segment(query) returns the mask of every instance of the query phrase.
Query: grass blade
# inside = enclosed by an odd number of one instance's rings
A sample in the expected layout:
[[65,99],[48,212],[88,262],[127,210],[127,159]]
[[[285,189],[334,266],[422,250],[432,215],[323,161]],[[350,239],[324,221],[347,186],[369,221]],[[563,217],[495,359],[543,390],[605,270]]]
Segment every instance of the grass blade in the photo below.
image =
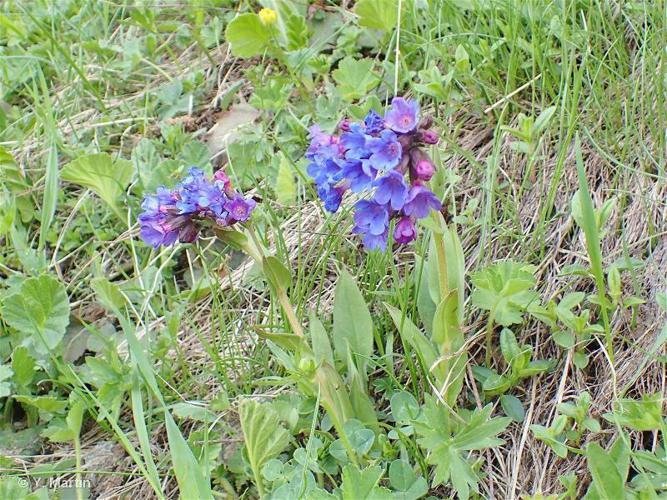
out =
[[591,270],[595,279],[597,291],[605,333],[607,350],[609,356],[613,361],[613,350],[611,334],[606,303],[605,282],[600,243],[600,238],[598,229],[591,195],[587,184],[585,170],[581,150],[581,146],[578,134],[575,138],[575,152],[578,174],[580,203],[581,207],[581,227],[585,234],[586,246],[591,265]]

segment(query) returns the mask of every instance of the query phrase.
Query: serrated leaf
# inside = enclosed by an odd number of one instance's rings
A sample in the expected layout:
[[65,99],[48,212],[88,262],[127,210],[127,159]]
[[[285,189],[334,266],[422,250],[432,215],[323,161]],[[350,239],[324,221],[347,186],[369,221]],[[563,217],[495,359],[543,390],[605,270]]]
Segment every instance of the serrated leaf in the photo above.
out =
[[17,395],[13,398],[22,404],[26,404],[43,411],[50,413],[57,413],[61,412],[67,408],[67,401],[53,396],[43,396],[21,395]]
[[123,215],[120,208],[119,199],[128,187],[133,175],[134,167],[131,161],[120,159],[113,160],[109,154],[99,153],[80,157],[69,163],[62,169],[61,176],[62,180],[76,184],[93,190],[114,212],[123,221]]
[[535,286],[534,266],[508,260],[497,262],[483,270],[472,275],[472,281],[475,288],[471,297],[473,304],[482,309],[491,311],[494,317],[495,322],[503,326],[508,326],[521,323],[523,319],[523,314],[531,303],[537,300],[537,294],[531,289]]
[[388,474],[391,487],[396,490],[391,497],[397,500],[415,500],[425,495],[428,491],[428,484],[423,477],[418,477],[409,463],[404,460],[399,459],[394,461],[390,464]]
[[42,353],[46,353],[56,348],[62,340],[69,322],[69,314],[70,310],[68,297],[64,287],[58,280],[47,275],[27,279],[18,287],[17,291],[8,296],[4,301],[2,312],[4,320],[13,328],[27,335],[31,335],[37,350]]
[[337,88],[341,96],[344,100],[351,101],[362,98],[381,81],[373,71],[374,63],[372,59],[366,58],[358,60],[349,55],[339,62],[337,69],[332,72],[332,75],[337,84]]
[[[14,380],[18,385],[26,387],[31,383],[34,377],[36,362],[34,358],[30,356],[28,349],[25,347],[16,347],[12,354],[12,368],[14,372]],[[0,375],[0,381],[2,378]]]
[[232,54],[238,57],[247,58],[262,54],[268,48],[271,38],[271,30],[264,25],[257,14],[253,13],[245,13],[238,16],[229,23],[225,32],[226,40],[231,46]]
[[489,404],[481,410],[476,410],[464,428],[455,435],[454,444],[458,450],[479,450],[496,446],[505,442],[495,436],[499,435],[510,424],[511,419],[507,417],[490,418],[493,407]]
[[11,386],[10,382],[12,377],[14,373],[11,367],[7,365],[0,364],[0,398],[8,397],[11,393]]
[[427,462],[435,467],[432,486],[451,483],[460,498],[467,498],[470,490],[476,491],[479,478],[469,463],[469,450],[479,450],[497,445],[503,442],[495,436],[504,430],[510,422],[510,418],[490,418],[492,404],[482,409],[473,411],[464,424],[450,418],[448,410],[431,397],[427,397],[423,412],[423,417],[415,422],[415,428],[419,436],[418,444],[427,451]]
[[246,398],[240,405],[239,414],[248,460],[255,478],[261,478],[261,469],[269,460],[279,455],[289,444],[289,434],[282,424],[277,413],[269,403],[262,404]]
[[379,500],[390,496],[391,492],[385,488],[377,486],[383,474],[382,468],[378,466],[370,466],[364,469],[359,469],[355,466],[350,464],[344,467],[342,473],[342,483],[340,488],[342,496],[342,500]]
[[398,0],[359,0],[355,5],[354,11],[359,17],[359,25],[373,29],[385,31],[390,31],[394,29],[397,23],[398,13]]
[[663,424],[663,413],[662,409],[663,401],[659,393],[649,395],[643,395],[641,400],[625,399],[620,399],[614,406],[614,412],[604,414],[604,418],[612,423],[616,423],[637,431],[652,431],[660,429]]

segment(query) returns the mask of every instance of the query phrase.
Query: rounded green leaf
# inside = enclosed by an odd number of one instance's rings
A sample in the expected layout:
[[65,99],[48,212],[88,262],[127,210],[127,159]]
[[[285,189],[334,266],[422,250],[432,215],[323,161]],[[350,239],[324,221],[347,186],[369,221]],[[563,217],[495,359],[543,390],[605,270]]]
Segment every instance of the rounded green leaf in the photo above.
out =
[[247,58],[262,54],[268,46],[271,37],[269,29],[262,23],[258,15],[254,13],[245,13],[235,18],[228,26],[226,30],[226,40],[231,46],[232,54],[239,57]]
[[64,335],[69,322],[69,315],[70,309],[68,297],[64,286],[56,279],[48,275],[44,275],[39,277],[26,279],[17,290],[6,298],[2,310],[3,318],[11,327],[26,335],[32,335],[37,350],[45,353],[57,347]]
[[390,31],[394,29],[397,23],[398,17],[398,0],[359,0],[355,5],[355,12],[359,17],[359,25],[374,29],[386,31]]

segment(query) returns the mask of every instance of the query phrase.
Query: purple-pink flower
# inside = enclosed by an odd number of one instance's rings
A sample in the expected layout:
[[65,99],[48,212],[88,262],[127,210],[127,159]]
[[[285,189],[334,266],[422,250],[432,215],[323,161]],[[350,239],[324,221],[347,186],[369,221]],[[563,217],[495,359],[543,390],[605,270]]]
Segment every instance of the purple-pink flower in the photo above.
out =
[[438,135],[430,128],[434,121],[428,116],[420,120],[418,103],[413,100],[395,97],[383,117],[371,109],[362,122],[354,122],[345,118],[338,127],[338,135],[325,133],[317,125],[310,129],[311,142],[305,156],[310,161],[306,171],[315,181],[319,198],[323,201],[325,209],[331,212],[337,211],[347,190],[362,196],[354,208],[354,233],[360,235],[367,250],[386,249],[390,222],[396,220],[394,239],[399,244],[409,243],[416,238],[415,219],[427,216],[431,210],[440,210],[440,201],[424,184],[435,174],[435,166],[425,150],[425,145],[438,143]]
[[403,216],[397,223],[394,229],[394,239],[397,243],[402,244],[408,244],[416,239],[416,228],[414,222],[411,218],[407,216]]
[[415,185],[410,190],[407,201],[403,207],[403,211],[406,215],[415,217],[419,219],[427,216],[431,210],[439,211],[441,208],[441,204],[435,194],[426,187],[422,185]]
[[246,199],[242,195],[235,193],[232,197],[227,199],[224,204],[224,208],[227,213],[228,221],[232,224],[236,222],[246,222],[249,218],[257,203],[251,198]]
[[383,130],[378,138],[372,138],[368,145],[371,152],[370,161],[373,167],[379,170],[387,170],[396,167],[400,161],[402,152],[402,147],[395,133],[389,130]]
[[385,124],[395,132],[406,133],[413,131],[416,127],[419,119],[419,106],[417,102],[413,100],[407,100],[401,97],[395,97],[392,101],[391,107],[385,115]]
[[212,180],[209,180],[201,170],[193,167],[174,189],[170,190],[165,187],[159,187],[155,194],[146,195],[142,204],[143,211],[138,217],[141,239],[154,247],[173,245],[177,241],[188,243],[195,242],[204,222],[210,221],[218,225],[227,225],[247,221],[256,204],[254,200],[244,198],[232,188],[229,178],[223,173],[217,172]]
[[393,210],[400,210],[404,205],[407,199],[408,193],[408,187],[404,179],[403,175],[396,171],[389,171],[384,176],[380,177],[373,183],[376,188],[374,198],[379,204],[390,205]]
[[355,226],[360,230],[375,235],[381,235],[387,231],[389,220],[389,214],[386,206],[371,200],[360,200],[355,206],[356,210],[354,216]]

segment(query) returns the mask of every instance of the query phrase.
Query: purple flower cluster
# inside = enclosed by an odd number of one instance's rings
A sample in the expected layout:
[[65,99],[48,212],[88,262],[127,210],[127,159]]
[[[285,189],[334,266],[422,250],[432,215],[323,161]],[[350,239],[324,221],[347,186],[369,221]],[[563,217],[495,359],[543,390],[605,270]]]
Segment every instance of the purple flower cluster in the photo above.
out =
[[408,244],[416,238],[415,221],[428,215],[432,209],[440,210],[442,204],[426,184],[435,173],[435,166],[421,146],[438,143],[437,134],[430,128],[432,121],[429,117],[420,121],[418,103],[397,96],[383,118],[371,110],[362,123],[354,123],[344,120],[339,126],[339,133],[335,135],[326,134],[316,125],[310,129],[311,143],[305,155],[310,162],[306,171],[315,181],[319,197],[323,200],[325,208],[331,212],[337,211],[347,190],[365,195],[355,206],[353,232],[361,235],[366,249],[386,249],[391,219],[396,219],[393,235],[395,241],[400,244]]
[[158,188],[156,193],[146,196],[142,204],[143,211],[138,218],[141,228],[140,235],[145,242],[155,247],[172,245],[177,241],[188,243],[195,241],[203,223],[208,220],[220,226],[229,226],[238,222],[244,222],[248,220],[256,204],[253,199],[247,199],[234,190],[228,177],[222,170],[216,172],[213,179],[208,179],[200,169],[192,167],[184,178],[171,190],[164,187]]

